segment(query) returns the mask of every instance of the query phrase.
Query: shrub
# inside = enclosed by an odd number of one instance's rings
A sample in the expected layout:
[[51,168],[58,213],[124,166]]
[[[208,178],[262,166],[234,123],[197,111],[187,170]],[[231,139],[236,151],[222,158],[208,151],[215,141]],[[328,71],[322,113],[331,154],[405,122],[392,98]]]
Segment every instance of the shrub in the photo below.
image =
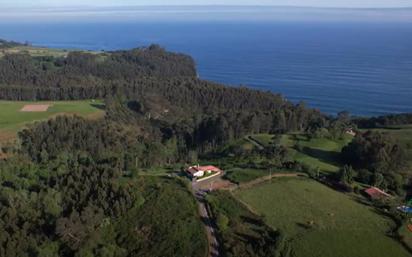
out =
[[228,229],[229,223],[229,219],[226,215],[219,213],[217,217],[217,224],[220,230],[220,231],[224,232]]

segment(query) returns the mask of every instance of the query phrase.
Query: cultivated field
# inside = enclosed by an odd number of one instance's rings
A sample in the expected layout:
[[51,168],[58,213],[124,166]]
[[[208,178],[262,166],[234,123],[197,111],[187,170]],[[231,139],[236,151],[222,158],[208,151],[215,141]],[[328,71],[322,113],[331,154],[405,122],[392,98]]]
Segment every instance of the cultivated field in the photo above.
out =
[[358,203],[346,195],[335,191],[315,181],[303,178],[283,178],[248,189],[240,190],[234,194],[258,213],[264,216],[267,223],[275,229],[280,229],[289,240],[293,255],[299,257],[349,257],[365,257],[369,256],[380,257],[396,256],[401,257],[410,255],[401,244],[386,235],[395,225],[391,220],[377,213],[371,208]]
[[[104,113],[102,103],[98,101],[94,102],[90,100],[86,100],[82,101],[59,101],[37,102],[4,101],[0,101],[0,142],[15,137],[17,132],[22,129],[26,125],[35,121],[46,120],[57,115],[64,114],[75,114],[87,117],[102,117]],[[44,107],[48,105],[48,108],[39,108],[35,111],[26,111],[34,109],[30,107],[40,106]]]

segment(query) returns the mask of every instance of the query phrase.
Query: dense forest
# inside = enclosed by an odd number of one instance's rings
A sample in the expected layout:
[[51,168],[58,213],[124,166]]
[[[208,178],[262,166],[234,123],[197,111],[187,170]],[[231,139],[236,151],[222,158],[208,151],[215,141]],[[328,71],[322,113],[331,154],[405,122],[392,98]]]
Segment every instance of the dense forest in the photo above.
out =
[[11,48],[13,47],[22,46],[23,44],[17,42],[4,40],[2,39],[0,39],[0,50],[3,49]]
[[[196,205],[184,183],[172,180],[138,177],[127,178],[128,183],[123,182],[123,171],[109,164],[98,164],[80,155],[72,158],[64,158],[44,164],[36,165],[23,159],[11,160],[0,164],[0,256],[17,256],[21,257],[42,256],[92,256],[111,257],[120,256],[194,256],[203,257],[206,247],[206,239],[196,209]],[[169,202],[172,193],[175,201]]]
[[174,77],[197,77],[193,59],[187,55],[169,53],[158,46],[154,45],[147,48],[140,48],[127,51],[119,51],[103,53],[77,52],[69,52],[65,57],[42,56],[34,57],[25,52],[7,53],[0,59],[0,72],[1,98],[24,100],[37,100],[44,99],[51,100],[97,98],[112,94],[111,88],[116,88],[116,85],[129,84],[134,79],[147,77],[155,77],[159,79]]
[[[168,52],[156,45],[145,48],[133,49],[129,51],[120,51],[97,53],[69,52],[66,57],[33,57],[25,53],[9,54],[0,59],[0,99],[15,100],[60,100],[101,98],[105,99],[106,119],[98,121],[89,121],[78,118],[60,118],[34,127],[21,133],[22,145],[21,151],[26,153],[35,161],[41,161],[41,153],[49,159],[54,158],[61,152],[83,151],[100,158],[103,153],[101,149],[123,154],[129,153],[134,159],[138,158],[141,165],[151,165],[185,159],[187,157],[212,150],[230,140],[251,133],[269,133],[312,130],[323,126],[329,119],[318,111],[306,108],[303,104],[295,105],[272,93],[240,88],[227,87],[214,83],[197,79],[195,65],[191,57]],[[149,159],[148,148],[157,153],[165,152]],[[169,148],[159,152],[158,148]],[[138,144],[140,149],[134,149]]]
[[375,128],[391,126],[396,126],[403,125],[412,124],[412,114],[410,113],[406,113],[404,114],[395,114],[383,116],[367,118],[355,118],[353,121],[358,127],[363,128]]
[[[350,144],[343,148],[342,153],[343,160],[350,166],[344,168],[343,171],[346,183],[356,178],[359,181],[366,184],[372,185],[389,190],[395,193],[401,194],[406,178],[405,174],[401,173],[402,169],[405,168],[408,158],[405,148],[398,141],[386,134],[375,131],[368,131],[364,133],[359,133]],[[356,172],[352,168],[358,170]]]

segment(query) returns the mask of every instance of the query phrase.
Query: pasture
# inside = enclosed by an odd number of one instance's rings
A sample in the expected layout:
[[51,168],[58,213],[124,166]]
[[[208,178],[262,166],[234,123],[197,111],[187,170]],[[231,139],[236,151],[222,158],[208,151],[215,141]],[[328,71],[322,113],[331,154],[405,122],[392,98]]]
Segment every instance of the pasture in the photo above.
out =
[[286,146],[289,150],[293,159],[309,166],[313,168],[319,168],[322,172],[329,173],[333,173],[339,170],[341,165],[339,155],[343,147],[349,143],[353,138],[347,134],[344,139],[335,140],[323,138],[309,138],[305,135],[299,134],[288,134],[282,136],[279,143],[284,146]]
[[248,168],[250,169],[236,168],[231,168],[233,169],[226,170],[225,178],[229,179],[231,182],[236,183],[244,183],[252,181],[261,177],[268,176],[271,174],[269,170],[265,169],[254,169]]
[[[100,101],[82,100],[84,101],[49,101],[45,102],[41,101],[37,102],[21,101],[0,101],[0,142],[5,140],[14,138],[17,132],[27,125],[36,121],[46,120],[57,115],[65,114],[72,115],[74,114],[89,118],[96,118],[104,116],[103,105]],[[35,105],[50,105],[45,111],[24,111],[24,107]]]
[[280,178],[270,182],[248,189],[239,190],[235,192],[236,197],[246,204],[253,210],[264,217],[267,224],[285,234],[292,250],[292,256],[301,257],[311,256],[316,257],[358,257],[373,256],[377,257],[398,256],[411,256],[400,243],[389,237],[387,233],[393,229],[395,225],[392,220],[377,213],[373,208],[360,204],[349,196],[335,191],[315,181],[303,178]]

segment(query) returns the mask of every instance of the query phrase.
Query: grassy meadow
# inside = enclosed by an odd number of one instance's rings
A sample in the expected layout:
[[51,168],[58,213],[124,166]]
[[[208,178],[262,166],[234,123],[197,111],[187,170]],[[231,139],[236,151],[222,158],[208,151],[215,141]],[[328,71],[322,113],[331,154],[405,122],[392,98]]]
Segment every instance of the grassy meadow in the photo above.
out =
[[[16,133],[27,125],[36,121],[46,120],[60,114],[74,114],[90,118],[103,116],[104,112],[102,109],[103,105],[102,103],[98,101],[94,102],[90,100],[85,100],[81,101],[38,101],[34,102],[26,101],[0,101],[0,141],[15,137]],[[32,104],[49,104],[51,105],[46,112],[22,112],[21,109],[26,105],[30,105]]]
[[323,138],[319,138],[309,139],[307,136],[299,134],[288,134],[281,137],[280,143],[288,148],[293,159],[314,168],[320,168],[321,171],[327,173],[332,173],[337,172],[340,168],[339,154],[343,147],[349,143],[353,138],[348,134],[344,139],[334,140]]
[[[47,48],[41,47],[27,46],[21,45],[23,46],[18,46],[9,48],[5,48],[0,50],[0,58],[4,56],[5,54],[26,53],[34,57],[47,56],[51,56],[56,58],[61,57],[66,57],[67,55],[70,51],[74,51],[74,49],[67,49]],[[82,52],[95,53],[99,53],[97,52],[87,51],[81,50]]]
[[310,256],[315,257],[358,257],[373,256],[377,257],[398,256],[411,256],[402,245],[387,235],[395,226],[393,221],[375,212],[373,208],[358,203],[346,195],[335,191],[315,181],[302,178],[282,178],[252,188],[236,191],[236,197],[265,218],[266,223],[274,229],[278,229],[285,234],[291,245],[293,256],[300,257]]
[[270,175],[270,171],[266,169],[237,168],[231,168],[233,169],[226,170],[225,178],[229,179],[231,182],[236,183],[244,183],[252,181],[261,177],[268,176]]
[[255,134],[251,136],[253,139],[261,145],[265,147],[267,147],[274,143],[275,136],[270,134]]

